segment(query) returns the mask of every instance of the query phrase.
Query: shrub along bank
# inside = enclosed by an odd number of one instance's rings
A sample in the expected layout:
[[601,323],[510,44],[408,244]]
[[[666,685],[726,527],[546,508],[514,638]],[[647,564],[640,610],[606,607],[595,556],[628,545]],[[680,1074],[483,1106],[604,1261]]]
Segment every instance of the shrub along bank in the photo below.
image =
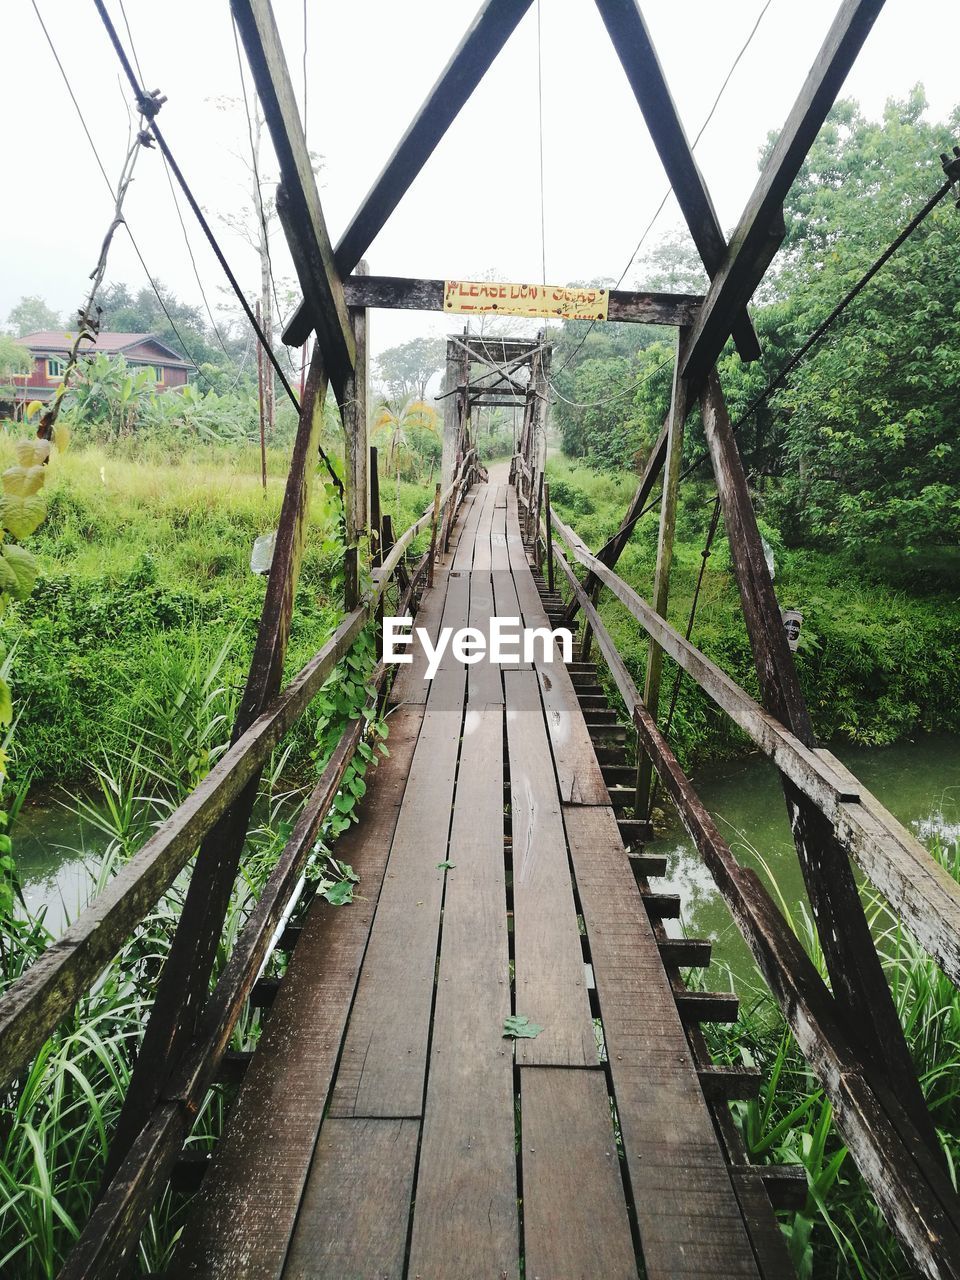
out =
[[[761,496],[757,501],[761,531],[774,557],[776,590],[782,607],[798,608],[804,617],[795,661],[820,740],[844,739],[864,745],[879,745],[933,729],[960,731],[960,605],[955,577],[915,560],[912,574],[905,573],[902,562],[880,564],[856,559],[853,554],[788,547]],[[721,524],[707,565],[692,638],[695,644],[756,697],[758,690],[728,546]],[[558,513],[596,550],[616,530],[635,487],[635,476],[600,473],[555,457],[548,464],[551,498]],[[671,735],[681,760],[689,765],[735,756],[749,749],[746,738],[689,679],[682,680]],[[715,494],[710,485],[686,482],[680,503],[668,618],[677,629],[685,631]],[[644,597],[651,593],[656,556],[658,514],[654,510],[639,523],[616,571]],[[606,590],[601,597],[602,614],[637,683],[642,687],[647,645],[644,632]],[[677,668],[668,661],[661,696],[661,714],[667,714]]]

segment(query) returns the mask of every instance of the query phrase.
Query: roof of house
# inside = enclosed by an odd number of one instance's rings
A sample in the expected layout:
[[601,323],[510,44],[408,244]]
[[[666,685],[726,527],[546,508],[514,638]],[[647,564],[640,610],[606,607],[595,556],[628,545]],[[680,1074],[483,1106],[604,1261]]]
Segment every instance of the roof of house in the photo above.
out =
[[[121,354],[146,342],[160,349],[164,364],[188,368],[189,364],[180,355],[154,334],[101,331],[93,342],[85,343],[82,350],[86,352],[92,350],[109,354]],[[72,348],[73,336],[63,331],[51,331],[47,330],[27,334],[15,340],[36,352],[67,352]]]

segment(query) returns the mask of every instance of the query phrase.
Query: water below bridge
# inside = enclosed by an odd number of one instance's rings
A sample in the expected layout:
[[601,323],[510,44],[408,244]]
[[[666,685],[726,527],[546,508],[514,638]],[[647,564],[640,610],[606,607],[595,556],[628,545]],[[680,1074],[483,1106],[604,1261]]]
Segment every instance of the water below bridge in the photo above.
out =
[[[766,758],[754,754],[738,761],[697,772],[694,777],[696,787],[738,860],[754,868],[794,916],[807,903],[776,769]],[[960,736],[935,734],[885,747],[857,748],[842,744],[830,748],[886,807],[930,849],[960,841]],[[677,822],[647,848],[668,855],[668,877],[657,884],[683,897],[683,925],[670,931],[713,939],[714,966],[729,967],[736,983],[756,975],[751,957],[710,876],[684,830]],[[724,980],[714,973],[711,986]]]
[[[74,798],[41,790],[24,806],[15,831],[15,851],[28,905],[34,911],[46,907],[48,928],[57,935],[88,901],[109,840],[90,818],[79,815]],[[960,736],[938,734],[879,748],[834,747],[835,752],[893,814],[931,848],[936,840],[949,843],[960,839]],[[763,757],[756,755],[697,773],[697,787],[737,856],[765,876],[767,868],[791,910],[804,900],[802,882],[775,770]],[[664,889],[683,895],[685,928],[691,936],[714,938],[715,963],[729,966],[737,977],[752,974],[752,964],[742,939],[685,832],[676,823],[649,848],[669,855],[669,883],[662,882]]]

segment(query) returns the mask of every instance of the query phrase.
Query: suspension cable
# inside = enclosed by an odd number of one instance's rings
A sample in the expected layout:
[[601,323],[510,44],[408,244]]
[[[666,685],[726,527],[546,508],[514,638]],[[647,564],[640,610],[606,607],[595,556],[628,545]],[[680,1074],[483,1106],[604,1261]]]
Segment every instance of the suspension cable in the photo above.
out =
[[[789,376],[823,338],[837,320],[890,259],[942,201],[960,177],[960,157],[951,162],[944,156],[944,167],[948,172],[948,178],[926,202],[918,212],[890,243],[788,361],[784,367],[764,388],[732,425],[732,431],[735,436],[749,419],[774,395],[783,388]],[[659,504],[661,497],[659,493],[613,536],[618,539],[624,532],[629,533],[642,517]],[[690,463],[679,475],[678,483],[687,478],[703,464],[709,455],[704,453]],[[614,540],[610,538],[600,553]]]
[[[35,0],[31,0],[33,8],[90,147],[111,197],[115,200],[116,192],[107,172],[65,68]],[[125,216],[123,223],[131,244],[163,313],[187,358],[200,378],[213,390],[213,384],[196,360],[162,297],[157,281],[148,268],[143,254]]]
[[269,344],[207,220],[154,118],[166,99],[145,93],[123,47],[103,0],[93,0],[122,67],[133,90],[138,108],[147,120],[149,129],[165,157],[248,319],[253,327],[289,398],[298,414],[300,410],[299,402],[275,354]]

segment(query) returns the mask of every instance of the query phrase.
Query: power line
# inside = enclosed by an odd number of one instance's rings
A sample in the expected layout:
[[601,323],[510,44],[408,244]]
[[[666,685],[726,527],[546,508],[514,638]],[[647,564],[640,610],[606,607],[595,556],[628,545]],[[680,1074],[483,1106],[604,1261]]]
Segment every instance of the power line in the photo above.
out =
[[[226,347],[202,282],[179,202],[166,159],[162,157],[164,161],[164,170],[171,193],[196,282],[215,335],[225,356],[233,363],[235,362]],[[145,81],[132,31],[123,0],[118,0],[121,13],[136,68],[141,81]]]
[[[33,8],[59,70],[63,81],[110,195],[115,198],[116,192],[104,165],[68,76],[35,0],[31,0]],[[128,220],[124,216],[124,225],[133,248],[161,308],[188,359],[198,374],[212,390],[213,384],[197,363],[161,296],[157,283],[147,266],[143,255],[129,225]]]
[[538,118],[540,218],[541,248],[542,284],[546,285],[545,228],[544,146],[543,113],[542,41],[542,21],[541,0],[536,0],[537,68]]
[[670,356],[629,385],[595,402],[577,402],[570,400],[551,385],[552,394],[571,407],[582,409],[587,408],[599,408],[636,390],[639,386],[653,378],[657,373],[673,364],[674,357]]
[[243,99],[255,186],[257,209],[261,223],[263,244],[267,260],[268,271],[276,309],[282,328],[285,324],[280,306],[269,247],[269,235],[262,194],[262,184],[258,168],[257,147],[254,139],[250,108],[243,68],[243,62],[235,19],[231,18],[232,30]]
[[93,0],[122,67],[134,91],[138,107],[149,122],[149,128],[167,161],[247,316],[275,369],[287,394],[299,414],[299,403],[277,358],[269,344],[212,230],[154,118],[163,101],[147,95],[142,88],[121,43],[103,0]]
[[[728,70],[711,106],[691,145],[691,152],[695,150],[712,119],[737,67],[750,46],[763,19],[773,0],[766,0],[755,21],[752,28]],[[619,289],[627,274],[640,252],[649,234],[663,210],[673,189],[670,183],[653,215],[644,230],[626,265],[620,275],[614,288]],[[558,377],[581,349],[598,321],[594,320],[590,324],[577,345],[553,376]],[[551,380],[551,389],[555,389]]]
[[[778,391],[783,387],[788,377],[826,334],[836,321],[905,242],[941,202],[960,178],[960,153],[952,162],[944,155],[943,162],[948,178],[929,199],[860,277],[854,285],[790,358],[780,371],[748,406],[730,427],[734,435]],[[616,537],[632,530],[640,519],[660,503],[662,494],[658,494],[617,533]],[[708,455],[702,454],[685,468],[678,477],[678,483],[687,478],[704,463]],[[602,550],[611,543],[611,538]]]
[[[211,228],[154,118],[166,99],[146,94],[139,82],[116,31],[103,0],[93,0],[122,67],[134,91],[138,107],[149,124],[149,128],[176,178],[244,310],[298,415],[300,414],[300,404],[276,356],[266,338]],[[318,451],[336,491],[343,500],[343,484],[324,449],[318,444]]]

